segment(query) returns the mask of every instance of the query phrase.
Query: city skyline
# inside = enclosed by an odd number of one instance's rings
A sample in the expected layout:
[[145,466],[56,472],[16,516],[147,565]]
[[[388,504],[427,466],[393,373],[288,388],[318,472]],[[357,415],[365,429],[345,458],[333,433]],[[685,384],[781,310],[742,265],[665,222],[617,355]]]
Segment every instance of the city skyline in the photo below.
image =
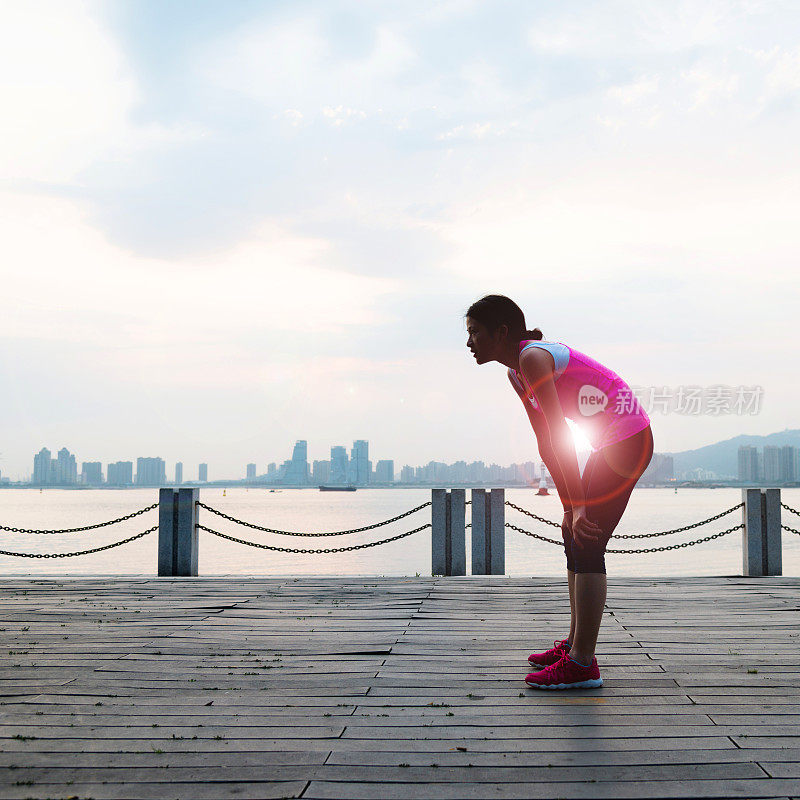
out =
[[[308,459],[308,441],[299,439],[294,445],[291,457],[280,463],[271,461],[261,473],[254,462],[246,463],[243,474],[217,477],[215,481],[308,486],[325,484],[366,486],[372,484],[389,485],[440,480],[458,483],[493,480],[533,483],[547,474],[542,462],[530,461],[503,466],[478,460],[449,463],[433,460],[421,466],[404,465],[396,471],[394,459],[380,459],[374,465],[369,456],[369,440],[354,440],[349,457],[344,446],[332,445],[329,459]],[[47,447],[34,454],[30,485],[143,486],[209,483],[207,462],[199,462],[197,480],[183,480],[183,461],[174,463],[174,482],[166,479],[166,461],[159,457],[137,457],[135,473],[132,460],[108,463],[107,476],[103,477],[102,462],[82,461],[80,475],[77,470],[77,458],[63,446],[54,459]],[[719,480],[757,483],[786,484],[800,481],[800,447],[785,445],[739,445],[737,453],[737,464],[721,474],[702,466],[675,473],[672,453],[655,453],[646,474],[645,482],[667,483],[674,480]],[[588,456],[581,452],[578,465],[582,470]],[[9,478],[0,474],[0,483],[9,484]]]

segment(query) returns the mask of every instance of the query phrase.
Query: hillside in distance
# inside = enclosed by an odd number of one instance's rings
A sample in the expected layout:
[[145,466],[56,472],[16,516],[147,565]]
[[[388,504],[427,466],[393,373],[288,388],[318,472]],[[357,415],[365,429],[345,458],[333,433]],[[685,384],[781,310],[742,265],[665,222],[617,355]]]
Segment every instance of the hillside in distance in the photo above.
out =
[[736,478],[738,473],[738,447],[743,446],[754,446],[760,449],[766,446],[779,446],[791,445],[800,448],[800,429],[785,429],[784,431],[763,435],[741,435],[696,449],[672,453],[675,475],[698,468],[714,471],[720,477],[729,477]]

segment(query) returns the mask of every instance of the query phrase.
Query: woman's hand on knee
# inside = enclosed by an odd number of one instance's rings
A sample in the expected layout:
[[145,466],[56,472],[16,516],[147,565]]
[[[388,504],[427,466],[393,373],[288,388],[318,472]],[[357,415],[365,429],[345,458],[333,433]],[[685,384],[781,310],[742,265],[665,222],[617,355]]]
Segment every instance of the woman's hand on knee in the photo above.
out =
[[578,546],[582,548],[587,544],[591,545],[597,543],[603,534],[602,529],[594,522],[587,518],[585,508],[578,507],[573,509],[571,529],[573,539]]

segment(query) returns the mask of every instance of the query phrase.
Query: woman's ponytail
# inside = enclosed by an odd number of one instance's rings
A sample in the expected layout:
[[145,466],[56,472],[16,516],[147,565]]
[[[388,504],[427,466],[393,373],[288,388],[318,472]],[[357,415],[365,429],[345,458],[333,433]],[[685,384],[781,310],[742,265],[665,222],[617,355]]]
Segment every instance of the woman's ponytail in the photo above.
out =
[[525,334],[525,338],[533,340],[543,340],[543,334],[541,330],[537,327],[532,330],[528,330]]

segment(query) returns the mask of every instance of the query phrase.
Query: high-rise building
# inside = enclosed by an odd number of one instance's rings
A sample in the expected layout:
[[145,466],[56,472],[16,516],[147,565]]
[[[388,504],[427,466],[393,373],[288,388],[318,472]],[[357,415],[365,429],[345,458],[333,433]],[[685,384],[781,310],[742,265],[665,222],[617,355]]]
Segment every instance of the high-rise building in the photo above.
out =
[[256,463],[249,463],[246,467],[246,480],[254,480],[256,477]]
[[759,467],[759,457],[758,448],[751,446],[740,446],[738,449],[738,480],[742,482],[757,482],[760,480]]
[[34,464],[32,482],[37,485],[48,485],[50,482],[51,466],[51,453],[48,448],[43,447],[34,457]]
[[781,478],[781,448],[774,446],[765,446],[763,449],[763,481],[770,484],[780,482]]
[[52,482],[56,485],[73,485],[77,484],[77,462],[75,456],[69,452],[68,448],[62,448],[59,452],[54,465],[55,469],[55,476]]
[[204,483],[208,481],[208,467],[207,463],[201,463],[199,466],[198,475],[198,479],[200,483]]
[[376,465],[375,472],[375,483],[394,483],[394,473],[393,460],[379,460]]
[[148,457],[150,458],[137,457],[136,482],[137,485],[148,486],[159,486],[166,483],[165,464],[164,460],[159,457]]
[[789,445],[781,447],[780,464],[781,482],[794,482],[798,481],[798,473],[797,469],[798,459],[798,448]]
[[346,483],[348,470],[348,461],[346,448],[342,446],[331,446],[330,473],[330,483],[337,485]]
[[314,460],[312,467],[312,483],[319,485],[322,484],[327,484],[330,480],[330,461],[324,460]]
[[81,482],[86,485],[98,486],[103,484],[102,466],[101,462],[83,462],[82,465],[81,478]]
[[283,478],[285,483],[295,485],[307,485],[309,472],[307,457],[307,440],[298,440],[295,444],[291,461],[288,463],[286,472]]
[[109,463],[107,469],[107,485],[116,486],[129,486],[133,484],[133,463],[130,461]]
[[60,449],[56,459],[50,458],[50,452],[47,448],[43,448],[34,458],[34,469],[32,483],[40,485],[76,485],[78,481],[77,474],[77,464],[75,456],[71,454],[67,448]]
[[351,449],[350,464],[350,469],[348,477],[350,482],[358,486],[368,484],[369,480],[370,471],[368,455],[368,441],[364,440],[355,440]]
[[175,481],[174,481],[176,485],[183,485],[183,462],[176,462],[175,469]]

